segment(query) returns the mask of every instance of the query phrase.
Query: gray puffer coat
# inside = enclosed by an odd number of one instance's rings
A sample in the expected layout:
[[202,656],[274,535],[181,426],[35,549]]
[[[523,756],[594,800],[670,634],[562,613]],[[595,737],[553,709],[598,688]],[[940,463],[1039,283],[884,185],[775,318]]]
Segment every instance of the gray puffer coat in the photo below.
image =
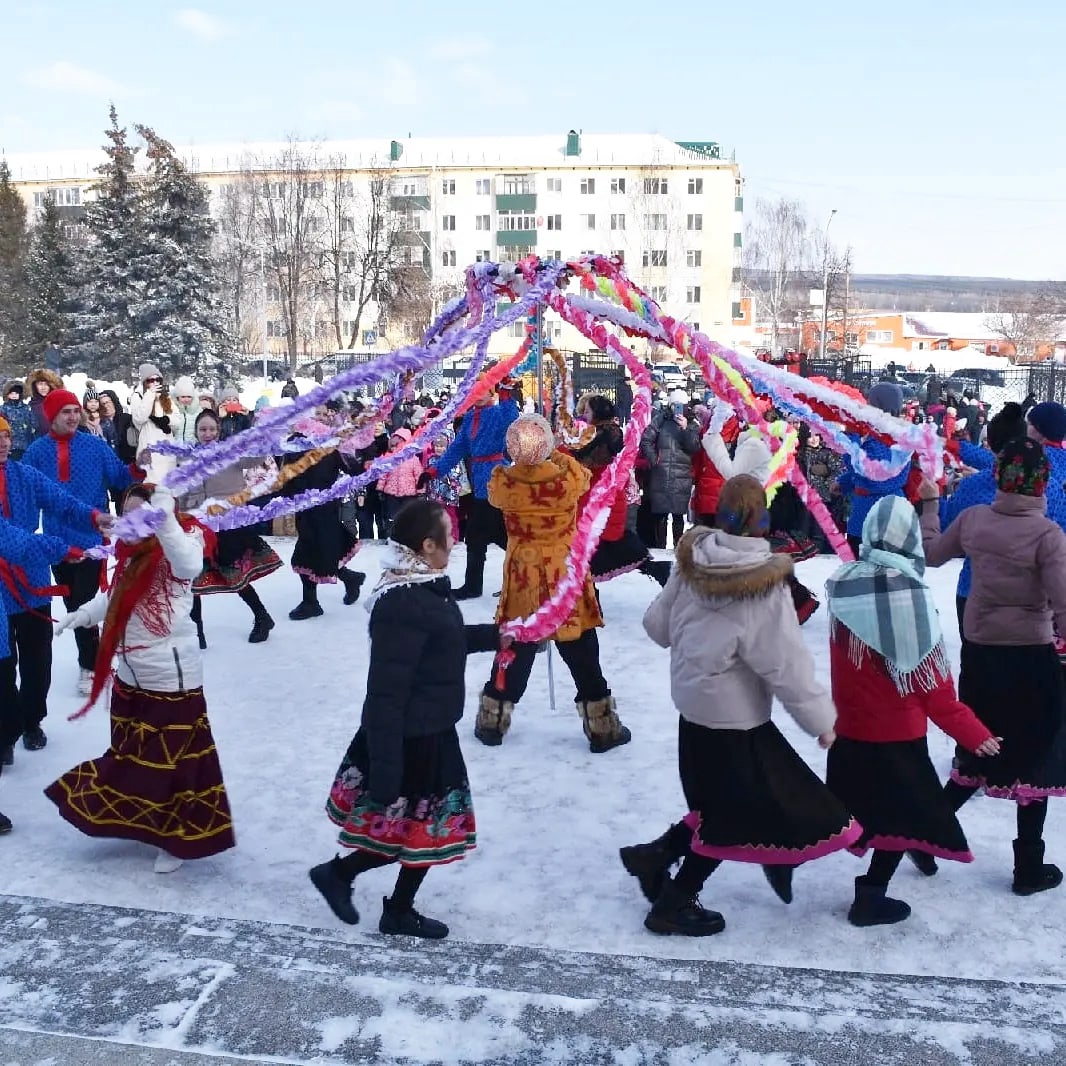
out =
[[697,430],[691,421],[684,430],[679,427],[671,412],[661,409],[655,412],[641,439],[641,454],[649,464],[647,492],[650,509],[653,514],[687,514],[693,483],[692,457],[699,449],[699,438]]

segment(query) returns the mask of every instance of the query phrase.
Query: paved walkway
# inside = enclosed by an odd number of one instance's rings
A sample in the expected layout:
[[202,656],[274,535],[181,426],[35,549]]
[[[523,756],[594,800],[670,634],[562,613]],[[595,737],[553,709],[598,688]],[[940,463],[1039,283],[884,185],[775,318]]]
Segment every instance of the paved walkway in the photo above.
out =
[[627,1066],[700,1064],[857,1066],[908,1063],[992,1066],[1066,1062],[1066,986],[886,976],[580,953],[455,942],[425,943],[374,935],[342,943],[323,930],[0,896],[0,1066],[227,1066],[231,1063],[564,1064]]

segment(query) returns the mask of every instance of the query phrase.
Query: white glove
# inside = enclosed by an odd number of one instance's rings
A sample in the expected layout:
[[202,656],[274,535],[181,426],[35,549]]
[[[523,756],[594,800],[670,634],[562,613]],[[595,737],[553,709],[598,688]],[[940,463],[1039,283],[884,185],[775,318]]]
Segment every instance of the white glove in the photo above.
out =
[[734,414],[734,408],[727,402],[719,399],[716,403],[709,420],[707,432],[716,433],[720,433],[725,425]]
[[69,613],[57,623],[55,631],[56,635],[69,628],[85,628],[90,627],[92,623],[89,613],[85,607],[81,607],[74,611]]

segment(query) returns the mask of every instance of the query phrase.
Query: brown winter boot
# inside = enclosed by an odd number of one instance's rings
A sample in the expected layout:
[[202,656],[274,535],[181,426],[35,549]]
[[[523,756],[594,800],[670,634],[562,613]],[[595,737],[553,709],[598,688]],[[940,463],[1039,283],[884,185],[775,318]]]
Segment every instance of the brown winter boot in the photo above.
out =
[[608,694],[604,699],[591,701],[576,701],[577,710],[583,721],[583,728],[592,753],[602,753],[631,741],[631,731],[621,723],[615,710],[616,706],[614,699]]
[[480,705],[474,731],[475,737],[487,746],[498,746],[509,729],[514,706],[512,702],[498,700],[483,693],[480,698]]

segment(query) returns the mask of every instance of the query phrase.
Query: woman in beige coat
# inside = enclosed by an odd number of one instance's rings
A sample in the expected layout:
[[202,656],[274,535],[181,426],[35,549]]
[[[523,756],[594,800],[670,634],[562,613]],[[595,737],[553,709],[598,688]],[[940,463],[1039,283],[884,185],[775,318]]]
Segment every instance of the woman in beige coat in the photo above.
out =
[[[726,481],[719,496],[716,530],[696,526],[682,539],[671,579],[644,616],[648,636],[671,652],[671,695],[680,713],[679,758],[681,781],[689,813],[653,843],[620,849],[623,863],[653,904],[644,924],[652,932],[704,936],[725,928],[721,915],[701,908],[696,896],[708,876],[726,859],[761,864],[778,897],[790,903],[792,871],[796,865],[849,846],[862,830],[791,747],[771,720],[771,704],[776,696],[799,725],[827,748],[833,743],[836,712],[828,693],[815,679],[812,659],[803,642],[787,584],[793,568],[791,558],[771,553],[767,539],[768,519],[763,486],[747,474]],[[671,865],[684,859],[676,879],[667,876]]]

